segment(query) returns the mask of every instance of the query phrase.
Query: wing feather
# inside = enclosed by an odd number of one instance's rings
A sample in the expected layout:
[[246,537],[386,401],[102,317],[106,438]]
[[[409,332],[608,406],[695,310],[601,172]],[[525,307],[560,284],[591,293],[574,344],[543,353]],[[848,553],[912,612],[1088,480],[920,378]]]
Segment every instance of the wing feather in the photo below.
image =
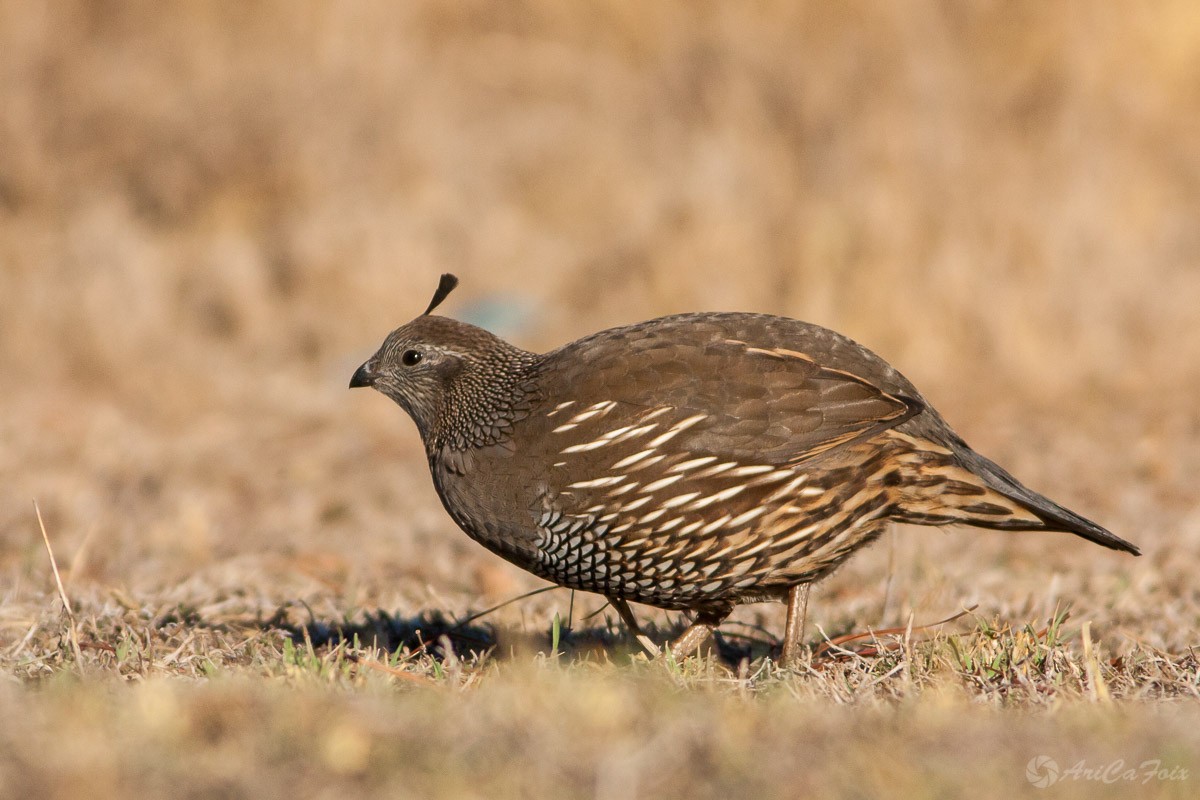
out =
[[[828,342],[810,352],[802,338],[787,333],[832,333],[812,325],[802,330],[776,330],[778,318],[732,315],[721,319],[724,324],[666,325],[638,331],[637,327],[607,332],[606,347],[588,347],[589,339],[571,346],[573,358],[587,365],[574,373],[571,386],[556,387],[555,398],[578,398],[579,408],[608,400],[630,409],[670,407],[670,412],[656,419],[665,431],[673,424],[699,416],[699,420],[662,443],[663,449],[700,456],[711,455],[745,464],[795,465],[904,423],[925,409],[918,395],[881,360],[861,348],[853,352],[861,364],[828,364],[823,361],[855,360],[830,358]],[[842,348],[851,343],[843,338],[832,343]],[[623,347],[612,347],[615,338]]]

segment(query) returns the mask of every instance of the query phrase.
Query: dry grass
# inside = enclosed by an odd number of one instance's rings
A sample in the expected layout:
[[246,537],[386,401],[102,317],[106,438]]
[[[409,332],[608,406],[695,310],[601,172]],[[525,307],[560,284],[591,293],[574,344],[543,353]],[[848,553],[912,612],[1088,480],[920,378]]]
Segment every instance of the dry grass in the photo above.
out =
[[[1197,555],[1200,551],[1200,324],[1200,12],[1189,2],[723,4],[601,2],[584,7],[536,1],[519,4],[103,4],[0,4],[0,667],[0,796],[590,796],[1005,795],[1036,792],[1024,769],[1038,755],[1093,768],[1155,760],[1192,776],[1102,782],[1067,773],[1046,796],[1194,795],[1200,772]],[[598,598],[554,590],[461,626],[455,621],[542,584],[495,559],[457,532],[436,503],[413,427],[381,397],[346,394],[348,375],[390,327],[420,311],[443,270],[464,279],[445,312],[485,324],[531,348],[548,347],[608,325],[685,309],[733,308],[784,313],[833,326],[872,346],[906,372],[969,440],[1032,484],[1144,547],[1136,560],[1065,538],[900,528],[814,591],[810,662],[797,671],[777,671],[769,658],[782,608],[743,607],[708,656],[676,666],[644,662]],[[30,501],[37,499],[76,619],[78,656]],[[661,638],[678,629],[679,617],[639,608]],[[825,646],[816,626],[830,638],[897,627],[901,631]],[[975,612],[931,630],[909,629],[974,606]]]

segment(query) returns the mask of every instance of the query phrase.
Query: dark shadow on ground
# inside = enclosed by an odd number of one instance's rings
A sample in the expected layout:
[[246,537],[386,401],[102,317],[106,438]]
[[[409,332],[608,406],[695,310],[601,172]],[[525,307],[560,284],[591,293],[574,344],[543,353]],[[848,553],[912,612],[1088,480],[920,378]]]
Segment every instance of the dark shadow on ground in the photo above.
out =
[[[303,613],[304,609],[293,605],[280,608],[273,616],[260,622],[259,628],[283,632],[298,645],[310,643],[315,650],[322,650],[343,644],[404,654],[425,652],[441,661],[451,655],[461,658],[486,655],[501,660],[551,653],[555,648],[551,626],[538,630],[493,625],[483,620],[456,621],[437,608],[406,616],[379,609],[363,609],[342,619],[325,619]],[[627,662],[645,652],[615,615],[596,616],[581,626],[560,628],[556,651],[567,660]],[[736,667],[744,661],[778,655],[778,644],[763,630],[728,622],[707,645],[727,666]],[[674,625],[659,627],[652,622],[643,624],[643,632],[662,649],[683,631],[688,621],[681,617]]]

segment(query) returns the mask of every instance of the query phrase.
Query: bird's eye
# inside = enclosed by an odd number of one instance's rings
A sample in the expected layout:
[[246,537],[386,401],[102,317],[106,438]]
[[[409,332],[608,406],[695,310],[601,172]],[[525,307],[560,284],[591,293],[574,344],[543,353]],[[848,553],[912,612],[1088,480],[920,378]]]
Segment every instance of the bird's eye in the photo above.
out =
[[411,349],[406,351],[402,354],[401,361],[406,366],[414,366],[422,360],[422,353],[416,350]]

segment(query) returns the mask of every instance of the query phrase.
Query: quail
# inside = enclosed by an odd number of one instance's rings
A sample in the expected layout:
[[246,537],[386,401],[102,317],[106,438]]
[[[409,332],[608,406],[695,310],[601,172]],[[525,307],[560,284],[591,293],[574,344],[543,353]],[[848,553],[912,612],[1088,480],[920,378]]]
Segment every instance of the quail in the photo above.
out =
[[965,524],[987,529],[1070,532],[1105,547],[1138,555],[1139,548],[1027,487],[962,441],[905,377],[870,350],[827,328],[787,318],[753,313],[685,313],[599,332],[541,355],[525,351],[478,327],[431,314],[458,283],[447,273],[424,314],[394,331],[354,374],[349,387],[373,387],[403,407],[418,427],[438,495],[450,516],[469,536],[498,555],[554,584],[604,595],[643,643],[628,602],[694,613],[693,621],[670,648],[677,659],[695,650],[737,604],[774,600],[788,603],[783,659],[796,658],[809,586],[880,535],[888,521],[933,525]]

